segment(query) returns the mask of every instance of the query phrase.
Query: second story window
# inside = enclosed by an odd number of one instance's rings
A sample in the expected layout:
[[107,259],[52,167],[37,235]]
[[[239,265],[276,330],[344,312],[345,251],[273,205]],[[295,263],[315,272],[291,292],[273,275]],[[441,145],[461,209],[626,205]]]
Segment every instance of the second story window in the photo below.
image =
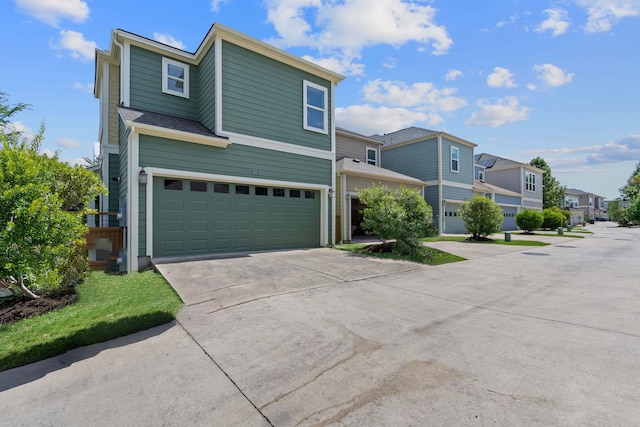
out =
[[525,189],[526,191],[535,192],[536,190],[535,174],[534,174],[530,172],[525,172]]
[[368,164],[372,165],[377,166],[377,150],[374,148],[367,147],[366,150],[366,160]]
[[327,88],[304,80],[303,85],[304,120],[303,125],[304,129],[326,134],[328,133],[328,92]]
[[451,171],[454,172],[459,172],[459,148],[457,147],[452,146],[451,149]]
[[483,182],[484,182],[484,172],[482,171],[478,171],[478,181]]
[[186,98],[189,98],[189,65],[175,61],[164,57],[162,60],[162,89],[163,93],[170,94]]

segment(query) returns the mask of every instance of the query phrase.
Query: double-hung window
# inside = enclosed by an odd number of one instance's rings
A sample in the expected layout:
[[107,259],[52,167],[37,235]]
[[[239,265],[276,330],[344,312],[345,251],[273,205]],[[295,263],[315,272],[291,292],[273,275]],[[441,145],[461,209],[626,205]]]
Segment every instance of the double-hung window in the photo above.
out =
[[452,172],[459,172],[459,148],[457,147],[452,146],[451,149],[451,166],[450,168]]
[[536,190],[535,174],[534,174],[530,172],[525,172],[525,189],[526,191],[535,192]]
[[189,98],[189,65],[166,58],[162,58],[162,92],[186,98]]
[[377,166],[377,151],[375,148],[367,147],[366,150],[366,160],[368,164],[375,166]]
[[303,127],[304,129],[326,134],[328,133],[328,92],[327,88],[304,80],[303,85],[303,98],[304,110],[303,114],[304,118]]

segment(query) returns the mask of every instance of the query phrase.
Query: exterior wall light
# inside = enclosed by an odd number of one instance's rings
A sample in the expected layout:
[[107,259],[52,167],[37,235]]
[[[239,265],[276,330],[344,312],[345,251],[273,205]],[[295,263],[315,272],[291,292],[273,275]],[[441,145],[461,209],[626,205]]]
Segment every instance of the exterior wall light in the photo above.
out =
[[148,175],[147,174],[144,168],[145,167],[142,167],[139,173],[138,178],[138,182],[141,184],[147,184]]

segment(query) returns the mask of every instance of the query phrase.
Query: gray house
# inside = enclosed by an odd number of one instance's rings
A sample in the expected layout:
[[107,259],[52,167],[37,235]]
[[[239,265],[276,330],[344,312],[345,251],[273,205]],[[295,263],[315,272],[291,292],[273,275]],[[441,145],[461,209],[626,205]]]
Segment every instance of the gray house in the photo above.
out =
[[197,256],[220,253],[323,246],[335,242],[335,205],[331,196],[335,183],[334,88],[344,77],[219,24],[214,24],[195,52],[186,52],[120,29],[112,31],[109,51],[96,50],[95,94],[100,101],[100,142],[102,161],[100,173],[110,191],[100,205],[121,213],[120,223],[126,230],[124,261],[127,271],[137,271],[156,257]]
[[336,241],[351,241],[353,237],[364,234],[360,226],[363,219],[362,211],[365,206],[358,200],[358,190],[370,187],[375,184],[381,184],[393,189],[402,186],[419,190],[422,195],[425,182],[414,178],[380,167],[380,159],[382,142],[343,128],[336,128],[336,195],[335,199],[336,207]]
[[[519,162],[493,155],[483,153],[475,155],[475,163],[483,172],[485,182],[511,191],[521,196],[521,209],[543,210],[543,175],[544,171],[528,164]],[[512,204],[516,199],[510,199]]]
[[[607,218],[607,203],[604,197],[596,195],[596,194],[578,189],[572,188],[567,188],[565,194],[565,203],[570,210],[579,211],[582,215],[583,221],[600,220]],[[576,217],[580,216],[576,213]]]
[[383,142],[382,153],[382,167],[425,181],[424,197],[428,204],[432,206],[434,216],[433,220],[440,233],[466,233],[466,228],[458,213],[461,203],[472,198],[474,190],[474,150],[475,144],[447,133],[413,127],[382,135],[373,135],[372,138]]

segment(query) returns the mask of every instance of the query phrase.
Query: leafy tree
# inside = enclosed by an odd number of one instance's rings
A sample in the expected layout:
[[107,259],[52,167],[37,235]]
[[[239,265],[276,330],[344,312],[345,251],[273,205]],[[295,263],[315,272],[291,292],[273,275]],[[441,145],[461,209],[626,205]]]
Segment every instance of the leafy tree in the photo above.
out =
[[619,189],[622,196],[623,200],[632,200],[639,196],[640,196],[640,161],[639,161],[634,171],[630,177],[625,185]]
[[0,92],[0,128],[5,127],[10,122],[10,118],[17,113],[30,107],[30,105],[22,103],[19,103],[12,106],[8,105],[8,100],[6,92]]
[[554,177],[553,177],[551,169],[544,159],[540,157],[536,157],[530,161],[530,165],[536,167],[545,171],[543,178],[543,207],[544,209],[553,207],[562,208],[564,204],[566,186],[562,186],[558,180]]
[[490,235],[500,231],[502,227],[503,217],[502,210],[499,205],[489,198],[479,195],[474,195],[472,199],[464,202],[458,211],[459,215],[464,222],[468,232],[472,234],[472,240],[483,240]]
[[367,206],[363,211],[364,220],[360,226],[370,234],[376,234],[381,240],[397,239],[393,250],[397,253],[412,256],[417,254],[422,246],[419,239],[428,235],[432,229],[431,221],[432,215],[432,209],[425,201],[417,190],[410,189],[403,186],[397,189],[390,189],[382,184],[358,190],[360,201]]
[[630,222],[636,225],[640,224],[640,195],[637,195],[631,202],[631,203],[629,211],[629,218]]
[[[88,230],[83,217],[91,211],[86,207],[91,200],[106,190],[95,174],[79,166],[74,167],[59,161],[56,154],[51,158],[38,152],[43,139],[44,129],[42,124],[39,132],[30,143],[17,132],[6,133],[0,130],[0,279],[12,278],[23,294],[31,298],[37,298],[36,293],[47,293],[55,291],[62,285],[72,285],[88,271],[87,255],[84,246],[84,236]],[[8,111],[6,119],[17,111],[15,107],[10,110],[0,106],[0,110]]]
[[617,199],[608,202],[608,217],[619,224],[619,226],[625,226],[629,225],[629,211],[620,207],[621,199]]
[[516,215],[516,223],[519,228],[525,231],[525,233],[530,234],[535,230],[539,229],[542,225],[544,220],[544,216],[542,212],[527,209],[520,212]]
[[555,208],[543,209],[543,219],[542,228],[556,229],[560,227],[564,226],[565,218],[563,214],[561,209]]

